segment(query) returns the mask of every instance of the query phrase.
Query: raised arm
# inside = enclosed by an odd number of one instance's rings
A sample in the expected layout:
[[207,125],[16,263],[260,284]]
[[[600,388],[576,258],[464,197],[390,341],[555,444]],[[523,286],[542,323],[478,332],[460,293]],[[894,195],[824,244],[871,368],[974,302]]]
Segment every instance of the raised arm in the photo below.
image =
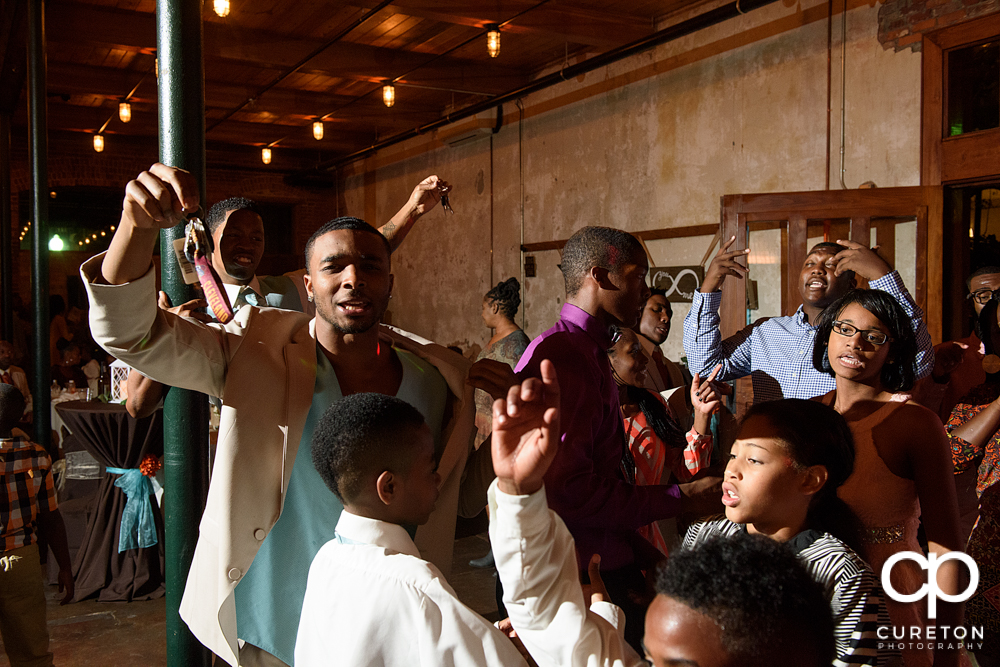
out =
[[924,318],[924,313],[915,302],[905,286],[899,274],[873,250],[864,245],[848,240],[838,240],[837,243],[846,246],[846,250],[840,252],[834,258],[837,262],[836,275],[840,275],[846,271],[853,271],[857,275],[869,280],[869,287],[887,292],[894,297],[910,318],[915,335],[918,349],[915,365],[918,380],[930,374],[933,370],[935,361],[933,345]]
[[138,279],[147,273],[151,264],[153,251],[161,228],[170,228],[183,221],[184,212],[196,209],[199,203],[198,185],[195,179],[189,172],[157,163],[127,184],[121,219],[102,264],[101,276],[107,285],[120,285]]
[[197,184],[189,172],[157,164],[128,184],[120,223],[108,251],[84,262],[80,269],[91,305],[90,324],[94,339],[109,353],[152,378],[164,383],[221,397],[227,364],[239,336],[235,333],[180,317],[157,306],[151,258],[159,230],[183,221],[183,212],[198,206]]
[[751,331],[749,327],[724,341],[721,337],[719,310],[721,303],[721,288],[726,278],[732,277],[741,281],[748,269],[737,260],[749,254],[750,248],[734,251],[730,250],[737,239],[734,235],[728,242],[721,244],[716,256],[712,259],[700,288],[694,295],[691,308],[684,321],[683,345],[691,372],[704,374],[708,369],[721,364],[720,380],[730,380],[748,375],[751,371],[751,342],[748,337]]
[[447,182],[440,179],[435,174],[426,178],[416,185],[407,202],[388,222],[378,229],[388,239],[392,251],[396,250],[401,244],[413,226],[417,219],[434,208],[443,194],[449,191],[451,187]]
[[573,540],[562,521],[547,508],[542,480],[559,446],[559,387],[554,366],[547,360],[540,365],[541,378],[531,378],[511,388],[506,399],[499,399],[494,403],[492,450],[497,479],[490,491],[490,536],[511,622],[519,637],[540,667],[557,666],[574,667],[578,665],[620,667],[643,664],[640,658],[624,641],[617,629],[603,618],[588,610],[585,597],[579,581]]

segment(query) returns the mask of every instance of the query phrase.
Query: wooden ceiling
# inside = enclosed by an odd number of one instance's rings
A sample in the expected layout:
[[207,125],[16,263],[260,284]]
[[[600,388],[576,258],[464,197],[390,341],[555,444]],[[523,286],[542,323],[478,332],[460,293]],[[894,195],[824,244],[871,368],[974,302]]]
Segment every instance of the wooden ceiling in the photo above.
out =
[[[547,70],[619,47],[654,33],[666,18],[706,0],[495,0],[398,0],[390,4],[376,0],[230,0],[230,15],[221,19],[213,10],[213,0],[205,0],[203,11],[207,142],[318,151],[323,160],[348,155],[386,137],[436,120],[448,113],[525,85]],[[46,19],[50,137],[62,132],[86,141],[102,127],[108,144],[123,136],[156,139],[155,0],[47,0]],[[4,73],[17,70],[17,31],[8,25],[0,34],[0,57],[4,58]],[[18,99],[13,122],[15,134],[27,129],[26,96],[22,75],[19,91],[6,88],[7,99]],[[492,23],[501,24],[501,48],[498,58],[488,57],[485,28]],[[383,83],[396,80],[396,105],[387,109],[380,98]],[[132,122],[119,121],[117,105],[131,93]],[[5,21],[23,10],[21,0],[1,0]],[[312,138],[312,121],[323,118],[325,135],[321,142]],[[0,72],[0,86],[11,85]]]

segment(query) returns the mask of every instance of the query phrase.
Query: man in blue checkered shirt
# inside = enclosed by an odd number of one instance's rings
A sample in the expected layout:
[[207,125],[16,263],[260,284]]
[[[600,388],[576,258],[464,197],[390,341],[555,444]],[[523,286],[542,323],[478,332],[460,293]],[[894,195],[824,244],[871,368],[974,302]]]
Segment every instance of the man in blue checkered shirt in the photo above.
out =
[[817,372],[812,364],[812,350],[817,329],[816,323],[823,310],[853,286],[855,274],[869,280],[869,288],[882,290],[893,296],[911,318],[918,345],[916,368],[918,379],[930,373],[934,364],[933,347],[920,309],[907,291],[899,275],[873,250],[852,241],[824,242],[812,247],[799,274],[799,289],[803,303],[793,315],[762,319],[723,341],[720,330],[721,285],[728,275],[742,280],[748,269],[735,260],[750,253],[749,249],[729,251],[735,241],[734,237],[723,245],[711,263],[699,292],[695,293],[691,309],[684,322],[684,347],[691,373],[707,373],[717,364],[723,364],[717,379],[731,380],[750,375],[753,381],[754,403],[790,397],[808,399],[836,389],[834,377]]

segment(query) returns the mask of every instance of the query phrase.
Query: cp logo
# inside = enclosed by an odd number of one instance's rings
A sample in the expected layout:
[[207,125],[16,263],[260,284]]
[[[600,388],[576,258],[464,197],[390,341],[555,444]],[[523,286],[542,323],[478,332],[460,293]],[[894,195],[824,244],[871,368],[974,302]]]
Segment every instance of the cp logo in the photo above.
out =
[[[973,558],[963,552],[953,551],[939,557],[932,551],[926,559],[920,552],[904,551],[890,557],[883,566],[881,577],[882,586],[888,595],[897,602],[908,603],[916,601],[924,597],[928,597],[928,617],[936,620],[936,603],[938,598],[951,602],[964,602],[974,594],[979,582],[979,570]],[[928,573],[928,582],[917,591],[911,594],[903,594],[895,590],[890,581],[890,574],[893,567],[902,560],[912,560]],[[944,592],[938,587],[936,575],[941,564],[949,560],[958,560],[965,564],[970,573],[970,582],[965,591],[953,595]]]

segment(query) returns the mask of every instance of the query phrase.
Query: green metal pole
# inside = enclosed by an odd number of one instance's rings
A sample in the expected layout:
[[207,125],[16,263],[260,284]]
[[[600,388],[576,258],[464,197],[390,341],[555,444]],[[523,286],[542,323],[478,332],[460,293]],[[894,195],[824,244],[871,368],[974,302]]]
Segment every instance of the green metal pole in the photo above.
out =
[[11,154],[11,112],[4,110],[0,112],[0,286],[3,290],[0,294],[0,317],[2,317],[2,339],[9,341],[13,341],[13,275],[12,264],[13,258],[12,243],[11,172],[10,166]]
[[51,428],[49,382],[50,369],[49,340],[49,296],[48,217],[46,89],[46,52],[44,22],[44,0],[30,0],[28,8],[28,94],[32,188],[32,272],[32,295],[34,315],[34,351],[32,367],[35,441],[51,453]]
[[[206,667],[211,664],[211,654],[195,639],[179,616],[179,607],[198,536],[198,529],[207,496],[209,455],[208,436],[209,412],[207,397],[198,393],[174,388],[168,392],[164,402],[164,464],[167,493],[165,497],[167,649],[169,667]],[[160,161],[189,171],[199,180],[201,201],[205,202],[205,153],[203,39],[200,0],[157,0],[157,34]],[[193,289],[184,284],[172,250],[172,241],[183,235],[183,225],[161,232],[161,284],[173,304],[179,304],[197,297]]]

